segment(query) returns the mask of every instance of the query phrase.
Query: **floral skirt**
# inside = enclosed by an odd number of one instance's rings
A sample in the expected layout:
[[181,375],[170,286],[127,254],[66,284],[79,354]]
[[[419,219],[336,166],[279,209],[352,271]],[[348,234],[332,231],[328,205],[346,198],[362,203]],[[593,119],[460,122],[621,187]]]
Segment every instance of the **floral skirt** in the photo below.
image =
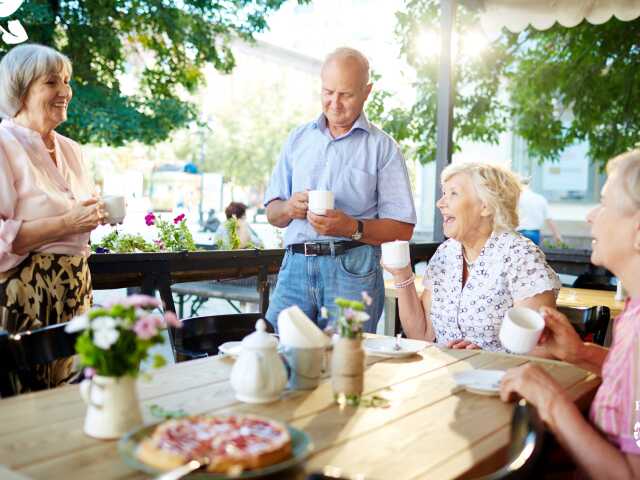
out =
[[[0,305],[8,308],[10,312],[9,319],[0,326],[10,333],[22,332],[69,321],[76,315],[84,313],[90,308],[92,300],[91,277],[86,257],[46,253],[32,253],[18,266],[5,272],[0,272]],[[24,375],[12,376],[13,387],[17,393],[54,387],[68,382],[73,376],[73,356],[38,367],[29,375],[28,382]]]

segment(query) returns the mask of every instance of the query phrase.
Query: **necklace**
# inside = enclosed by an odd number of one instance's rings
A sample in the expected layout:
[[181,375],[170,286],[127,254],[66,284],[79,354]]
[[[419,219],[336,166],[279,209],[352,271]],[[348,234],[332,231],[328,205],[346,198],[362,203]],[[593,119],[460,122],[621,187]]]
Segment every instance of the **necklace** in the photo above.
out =
[[50,154],[54,154],[55,152],[55,147],[51,149],[46,148],[46,144],[45,147],[46,151]]
[[463,258],[467,265],[467,267],[469,270],[473,269],[474,265],[474,263],[470,262],[467,257],[463,248],[462,252]]

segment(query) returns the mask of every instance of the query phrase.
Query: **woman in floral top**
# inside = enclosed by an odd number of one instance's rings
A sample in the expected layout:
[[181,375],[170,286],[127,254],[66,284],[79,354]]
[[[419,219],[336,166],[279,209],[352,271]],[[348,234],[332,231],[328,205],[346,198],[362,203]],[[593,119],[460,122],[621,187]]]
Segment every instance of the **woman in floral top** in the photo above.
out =
[[610,479],[640,478],[640,150],[635,150],[609,161],[609,177],[602,191],[601,204],[588,214],[593,238],[592,263],[606,267],[622,281],[630,295],[624,310],[614,321],[612,347],[608,349],[591,343],[583,343],[565,317],[557,311],[549,309],[545,312],[546,327],[540,346],[548,355],[577,365],[602,376],[602,382],[591,406],[589,420],[585,419],[564,390],[544,370],[530,364],[508,371],[502,381],[501,394],[504,401],[517,397],[523,397],[537,407],[539,414],[561,444],[572,456],[580,468],[579,478]]
[[494,351],[504,351],[498,337],[501,323],[507,310],[514,306],[525,306],[536,309],[542,306],[554,306],[560,283],[556,274],[546,263],[544,255],[534,243],[514,231],[518,224],[517,206],[521,187],[515,175],[504,169],[493,165],[473,163],[462,163],[447,167],[442,174],[443,195],[437,204],[443,216],[443,232],[449,239],[442,244],[429,262],[424,279],[424,293],[419,297],[413,284],[411,268],[395,269],[386,268],[393,274],[398,290],[399,314],[406,336],[437,342],[452,348],[479,348]]

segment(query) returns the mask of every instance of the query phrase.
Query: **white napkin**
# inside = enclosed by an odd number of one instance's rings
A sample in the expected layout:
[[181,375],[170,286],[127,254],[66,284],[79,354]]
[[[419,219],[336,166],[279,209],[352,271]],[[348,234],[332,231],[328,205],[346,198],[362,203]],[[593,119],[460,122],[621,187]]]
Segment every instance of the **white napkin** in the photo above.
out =
[[314,348],[323,347],[328,344],[328,338],[305,314],[299,307],[295,305],[281,311],[278,317],[278,331],[281,344],[287,346],[298,348]]

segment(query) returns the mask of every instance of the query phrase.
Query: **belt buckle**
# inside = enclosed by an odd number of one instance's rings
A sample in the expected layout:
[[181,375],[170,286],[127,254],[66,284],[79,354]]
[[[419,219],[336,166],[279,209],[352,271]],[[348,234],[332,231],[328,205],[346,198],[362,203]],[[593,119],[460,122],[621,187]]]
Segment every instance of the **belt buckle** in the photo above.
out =
[[308,247],[317,247],[317,243],[311,242],[305,242],[304,245],[304,255],[308,257],[310,256],[314,257],[317,256],[317,253],[309,253],[308,251]]

